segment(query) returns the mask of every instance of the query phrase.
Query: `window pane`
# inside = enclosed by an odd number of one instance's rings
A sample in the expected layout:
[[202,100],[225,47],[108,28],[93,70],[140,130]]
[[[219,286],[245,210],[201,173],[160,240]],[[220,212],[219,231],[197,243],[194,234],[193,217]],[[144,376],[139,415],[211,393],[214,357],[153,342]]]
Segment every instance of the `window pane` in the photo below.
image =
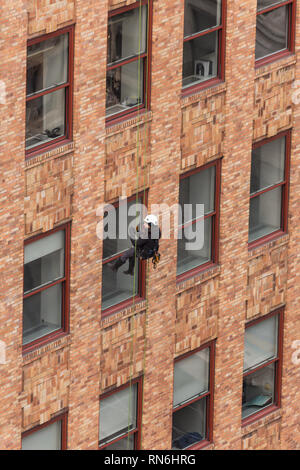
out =
[[56,138],[61,137],[65,134],[65,89],[61,89],[38,98],[26,102],[26,149],[32,148],[43,143],[46,143]]
[[254,367],[256,367],[267,361],[276,357],[277,355],[277,342],[278,320],[278,316],[273,316],[250,327],[246,328],[245,332],[244,357],[244,372]]
[[26,344],[48,334],[60,329],[62,325],[61,320],[62,298],[62,284],[60,283],[51,287],[29,297],[24,299],[23,312],[23,344]]
[[272,233],[281,228],[281,215],[282,193],[282,188],[278,187],[250,200],[249,230],[249,242],[250,242]]
[[137,383],[130,386],[101,400],[100,401],[100,446],[111,440],[115,439],[123,434],[125,434],[136,428],[137,424]]
[[[178,239],[177,258],[177,275],[181,274],[205,263],[212,259],[212,232],[213,216],[197,222],[199,229],[197,233],[197,240],[188,240],[186,236],[192,237],[191,231],[195,229],[196,225],[194,224],[185,228],[185,231],[182,235],[182,239]],[[194,242],[196,247],[198,245],[197,241],[199,241],[199,246],[203,242],[203,247],[199,249],[188,249],[187,243],[191,244]],[[203,237],[200,232],[204,230]]]
[[183,87],[189,86],[212,78],[217,76],[218,72],[218,32],[213,32],[197,38],[184,42],[183,51]]
[[131,436],[126,436],[126,437],[104,448],[103,450],[109,451],[114,450],[134,450],[134,435],[129,435]]
[[[103,240],[103,259],[106,259],[124,251],[125,250],[133,246],[128,235],[128,227],[132,225],[136,218],[138,220],[136,224],[137,226],[140,221],[140,219],[143,215],[140,210],[141,209],[139,205],[142,204],[142,198],[139,198],[136,205],[136,199],[129,202],[127,200],[127,208],[126,204],[122,204],[110,211],[109,215],[104,214],[105,217],[104,222],[104,230],[108,233],[110,237]],[[122,226],[120,226],[120,217]]]
[[175,407],[207,391],[209,387],[209,348],[207,348],[175,363],[174,370],[174,389],[173,406]]
[[275,397],[275,364],[273,363],[245,377],[243,381],[242,418],[245,418],[250,415],[259,411],[270,404],[274,403]]
[[57,86],[63,83],[67,82],[68,64],[68,34],[64,34],[41,42],[28,47],[27,52],[27,95],[38,92],[40,92],[50,87]]
[[262,190],[278,183],[284,181],[285,174],[285,137],[274,140],[268,143],[254,149],[252,153],[251,174],[251,190],[250,188],[251,195],[257,191]]
[[284,2],[286,0],[257,0],[257,10],[259,11],[263,9],[265,9],[272,6],[277,5]]
[[140,104],[143,102],[143,82],[144,78],[143,76],[144,60],[142,59],[127,64],[123,66],[107,71],[106,105],[107,111],[107,116],[122,112]]
[[202,440],[206,437],[206,397],[173,413],[172,442],[172,449],[184,449]]
[[221,24],[221,0],[185,0],[184,19],[184,35],[185,37]]
[[24,291],[25,293],[43,285],[49,282],[54,281],[64,276],[64,241],[65,231],[58,231],[51,235],[36,241],[25,246],[24,255]]
[[111,64],[116,61],[121,60],[137,55],[137,54],[146,52],[147,19],[147,6],[145,5],[140,8],[136,8],[121,14],[109,18],[108,27],[108,64]]
[[257,16],[256,37],[256,43],[255,58],[259,59],[288,48],[288,6],[284,6],[263,14]]
[[138,288],[139,268],[138,259],[136,259],[135,274],[134,276],[129,275],[124,273],[128,268],[128,260],[124,265],[119,268],[117,272],[113,271],[105,264],[103,265],[102,282],[102,308],[103,310],[133,297],[133,295],[138,295]]
[[22,450],[61,450],[61,421],[57,421],[37,431],[30,434],[22,439]]
[[[207,214],[214,211],[215,189],[215,166],[213,166],[180,180],[179,197],[179,202],[184,212],[184,204],[192,204],[192,219],[195,219],[196,215],[196,204],[204,204],[204,213]],[[185,218],[186,223],[189,218]]]

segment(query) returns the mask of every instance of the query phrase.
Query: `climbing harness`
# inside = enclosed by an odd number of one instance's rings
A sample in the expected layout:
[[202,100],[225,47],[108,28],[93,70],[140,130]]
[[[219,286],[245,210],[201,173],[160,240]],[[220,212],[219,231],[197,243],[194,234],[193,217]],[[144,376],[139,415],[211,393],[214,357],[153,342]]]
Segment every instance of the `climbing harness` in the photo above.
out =
[[153,256],[152,259],[153,268],[156,269],[157,267],[158,262],[159,264],[160,258],[160,253],[156,251]]

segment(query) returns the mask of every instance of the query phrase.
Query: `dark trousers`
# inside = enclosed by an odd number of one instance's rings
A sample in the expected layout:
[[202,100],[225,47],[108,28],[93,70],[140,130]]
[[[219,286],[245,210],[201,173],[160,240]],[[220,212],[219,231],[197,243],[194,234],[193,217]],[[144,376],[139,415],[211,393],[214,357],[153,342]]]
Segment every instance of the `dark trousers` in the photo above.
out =
[[129,266],[128,269],[129,271],[133,271],[134,267],[135,249],[133,246],[132,248],[128,249],[120,258],[121,264],[124,264],[127,260],[128,258],[129,262]]

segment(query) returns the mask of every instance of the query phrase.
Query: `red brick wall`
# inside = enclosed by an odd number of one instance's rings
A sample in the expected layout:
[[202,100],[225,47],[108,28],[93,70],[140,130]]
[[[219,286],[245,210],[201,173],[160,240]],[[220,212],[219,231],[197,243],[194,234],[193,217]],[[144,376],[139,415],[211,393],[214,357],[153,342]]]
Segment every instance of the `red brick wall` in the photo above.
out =
[[228,2],[227,14],[226,69],[226,86],[224,158],[222,162],[220,219],[220,262],[221,268],[219,288],[219,311],[218,334],[216,349],[214,416],[214,440],[216,449],[239,449],[241,445],[241,411],[243,356],[243,344],[247,271],[247,258],[249,194],[251,152],[252,138],[252,122],[254,87],[254,49],[256,2],[241,1],[237,10],[237,2]]
[[4,342],[6,363],[0,365],[0,449],[16,449],[20,447],[21,415],[21,408],[18,402],[21,385],[22,371],[21,362],[22,324],[23,255],[24,219],[24,148],[25,124],[24,120],[25,110],[25,77],[26,12],[24,8],[24,2],[17,0],[13,3],[5,0],[1,4],[0,27],[1,32],[0,51],[0,79],[6,91],[1,97],[0,110],[0,258],[0,340]]
[[38,35],[51,32],[63,27],[75,20],[75,10],[76,0],[27,0],[28,26],[28,35]]
[[[296,59],[299,54],[300,30],[297,26],[296,54],[254,70],[256,0],[227,0],[225,83],[185,97],[181,96],[182,43],[183,35],[183,0],[154,0],[152,58],[151,110],[145,114],[105,128],[106,35],[107,11],[134,2],[114,0],[107,1],[59,0],[50,3],[31,0],[27,2],[28,22],[21,2],[5,3],[3,37],[7,60],[0,68],[7,86],[7,103],[0,106],[1,122],[8,122],[0,131],[1,169],[0,208],[1,309],[0,339],[7,343],[8,363],[0,366],[0,448],[19,448],[21,432],[47,421],[68,408],[68,448],[73,449],[96,449],[98,444],[99,395],[122,385],[144,373],[142,447],[146,449],[169,449],[171,445],[173,366],[174,358],[216,339],[213,442],[209,449],[300,449],[299,410],[299,364],[294,363],[295,341],[300,340],[299,265],[300,224],[299,215],[299,105],[292,102],[292,83],[300,77]],[[130,196],[144,187],[148,188],[149,205],[162,202],[172,205],[178,201],[179,174],[222,156],[220,223],[220,265],[176,285],[176,240],[161,240],[161,260],[155,272],[150,265],[146,300],[101,320],[102,242],[96,237],[96,209],[101,202],[114,202],[120,194]],[[24,163],[26,38],[61,28],[75,21],[74,114],[74,142],[38,156]],[[72,219],[70,317],[70,334],[21,357],[23,239],[45,230]],[[255,250],[248,251],[249,184],[252,143],[292,127],[292,144],[288,234]],[[244,333],[245,322],[267,314],[279,306],[285,306],[282,384],[282,408],[245,427],[241,427],[241,409]],[[137,161],[139,165],[138,184],[136,171]],[[296,16],[300,18],[300,2]]]
[[73,171],[74,179],[73,214],[71,233],[71,276],[70,299],[70,324],[71,340],[69,365],[71,372],[68,426],[68,446],[73,449],[97,449],[99,435],[98,426],[100,383],[100,326],[101,304],[101,261],[102,245],[96,234],[96,209],[103,200],[104,192],[104,175],[105,97],[106,28],[107,18],[103,13],[106,9],[106,2],[78,0],[76,4],[76,26],[74,80],[74,138],[75,146]]
[[[180,0],[176,0],[171,3],[167,0],[154,3],[153,12],[152,67],[151,107],[153,114],[151,126],[151,166],[149,198],[149,205],[164,203],[170,206],[177,202],[179,181],[178,176],[180,165],[180,105],[181,61],[183,18]],[[172,403],[175,314],[176,243],[174,239],[174,226],[171,222],[171,239],[160,241],[162,257],[159,267],[155,272],[150,266],[148,290],[147,333],[147,343],[144,388],[143,430],[142,448],[147,449],[165,449],[171,446],[171,416]],[[152,429],[153,423],[159,423],[159,430],[154,434]]]

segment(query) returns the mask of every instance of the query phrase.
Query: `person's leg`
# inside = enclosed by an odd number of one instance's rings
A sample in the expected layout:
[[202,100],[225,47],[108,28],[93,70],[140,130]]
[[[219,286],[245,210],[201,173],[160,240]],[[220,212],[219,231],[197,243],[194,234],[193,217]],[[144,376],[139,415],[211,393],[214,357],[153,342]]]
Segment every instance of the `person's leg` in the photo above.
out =
[[124,264],[126,260],[124,261],[123,262],[122,257],[119,258],[115,261],[108,263],[107,264],[108,267],[114,271],[117,271],[119,268],[120,267]]
[[129,265],[127,270],[123,272],[125,273],[123,274],[128,274],[133,275],[134,268],[135,252],[135,248],[130,248],[129,251],[128,249],[124,255],[124,258],[129,260]]
[[134,254],[135,250],[134,248],[130,248],[119,258],[114,262],[108,263],[108,267],[110,267],[113,271],[117,271],[126,261],[128,259],[129,259],[129,266],[128,272],[124,272],[127,274],[130,274],[130,263],[133,261],[130,261],[132,259],[134,259]]
[[135,262],[133,261],[135,261],[134,252],[132,256],[127,259],[129,259],[129,263],[128,270],[124,271],[124,274],[128,274],[133,275],[134,271],[134,266]]

